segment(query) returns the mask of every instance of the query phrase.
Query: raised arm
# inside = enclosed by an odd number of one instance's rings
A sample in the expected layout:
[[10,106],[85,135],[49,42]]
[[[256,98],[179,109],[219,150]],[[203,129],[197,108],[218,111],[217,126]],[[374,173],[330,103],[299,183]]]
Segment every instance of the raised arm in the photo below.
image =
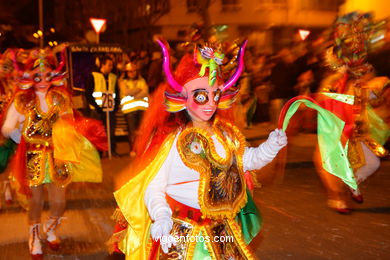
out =
[[256,147],[251,148],[247,147],[244,154],[243,159],[244,171],[260,169],[272,161],[280,150],[287,145],[287,137],[284,131],[280,129],[277,129],[271,132],[267,140],[263,143]]

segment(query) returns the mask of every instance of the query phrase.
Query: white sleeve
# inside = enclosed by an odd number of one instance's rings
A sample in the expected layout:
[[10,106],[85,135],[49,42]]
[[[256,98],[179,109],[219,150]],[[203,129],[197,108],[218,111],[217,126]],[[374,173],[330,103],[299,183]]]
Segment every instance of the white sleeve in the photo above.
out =
[[166,196],[166,189],[168,182],[169,174],[172,163],[174,149],[176,149],[176,140],[175,140],[167,157],[161,168],[152,181],[151,181],[146,190],[144,200],[150,216],[152,220],[156,220],[157,216],[168,216],[170,219],[172,212],[165,198]]
[[279,150],[273,149],[269,146],[268,142],[267,141],[257,146],[259,147],[246,147],[245,150],[243,157],[243,165],[244,171],[260,169],[269,163],[274,159],[277,154]]
[[4,121],[1,131],[4,136],[13,140],[17,143],[20,143],[21,135],[21,131],[19,128],[19,122],[23,116],[23,115],[18,112],[15,107],[14,103],[12,103],[9,108],[6,115],[6,119]]

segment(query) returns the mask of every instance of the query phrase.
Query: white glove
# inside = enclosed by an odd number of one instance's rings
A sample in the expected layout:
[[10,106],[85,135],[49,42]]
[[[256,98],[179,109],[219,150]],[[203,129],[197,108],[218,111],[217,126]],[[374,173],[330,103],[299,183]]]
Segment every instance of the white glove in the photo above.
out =
[[287,145],[287,137],[285,132],[281,129],[275,129],[274,131],[270,133],[268,138],[266,142],[267,142],[272,152],[277,152],[285,146]]
[[163,214],[159,214],[156,218],[155,222],[152,224],[151,229],[151,235],[154,240],[156,240],[160,239],[160,244],[162,249],[164,253],[168,253],[168,249],[173,245],[177,245],[176,244],[175,238],[171,235],[170,234],[173,224],[173,222],[170,216],[167,216],[166,212],[160,212]]
[[22,135],[20,130],[18,129],[14,129],[13,131],[9,133],[9,136],[14,142],[19,144],[21,140],[21,135]]
[[276,129],[271,133],[266,141],[255,148],[247,147],[245,148],[245,152],[243,157],[243,161],[244,171],[260,169],[272,161],[275,157],[281,148],[282,149],[287,143],[287,138],[285,132],[280,129]]

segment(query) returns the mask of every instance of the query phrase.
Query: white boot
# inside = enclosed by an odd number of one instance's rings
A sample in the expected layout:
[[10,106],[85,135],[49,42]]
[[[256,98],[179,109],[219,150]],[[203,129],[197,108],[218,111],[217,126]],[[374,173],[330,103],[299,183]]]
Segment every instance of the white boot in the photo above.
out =
[[34,257],[38,257],[42,256],[42,248],[40,234],[40,230],[41,224],[34,224],[29,226],[29,246],[30,254]]
[[5,200],[7,204],[11,204],[12,202],[12,194],[10,186],[10,182],[8,181],[4,181],[4,192]]
[[46,239],[51,249],[56,250],[59,248],[61,242],[57,235],[56,236],[55,230],[60,223],[62,219],[62,217],[50,217],[43,226],[43,230],[46,235]]

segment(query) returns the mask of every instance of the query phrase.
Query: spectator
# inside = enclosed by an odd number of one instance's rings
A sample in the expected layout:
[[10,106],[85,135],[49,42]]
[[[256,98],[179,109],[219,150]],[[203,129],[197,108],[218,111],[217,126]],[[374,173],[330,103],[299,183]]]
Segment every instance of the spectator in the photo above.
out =
[[153,52],[152,55],[151,62],[149,66],[148,73],[147,82],[149,86],[149,90],[151,94],[159,85],[163,80],[162,69],[162,60],[161,53],[159,52]]
[[114,136],[114,131],[116,122],[115,117],[115,112],[119,105],[119,90],[117,84],[117,76],[113,73],[111,73],[114,64],[112,58],[105,56],[102,60],[99,72],[92,72],[90,76],[86,79],[86,98],[89,104],[91,111],[90,117],[101,120],[106,124],[106,116],[102,109],[103,99],[102,101],[103,92],[110,92],[114,94],[115,103],[114,104],[114,111],[109,112],[110,124],[110,132],[111,150],[113,155],[117,156],[116,149],[116,144]]
[[[132,149],[134,138],[144,111],[148,108],[148,86],[145,80],[138,72],[136,64],[128,62],[125,67],[125,74],[124,79],[120,78],[119,83],[120,94],[121,102],[121,107],[122,111],[125,116],[127,123],[129,135],[128,134],[129,140],[130,149]],[[130,155],[134,157],[135,152],[131,150]]]

